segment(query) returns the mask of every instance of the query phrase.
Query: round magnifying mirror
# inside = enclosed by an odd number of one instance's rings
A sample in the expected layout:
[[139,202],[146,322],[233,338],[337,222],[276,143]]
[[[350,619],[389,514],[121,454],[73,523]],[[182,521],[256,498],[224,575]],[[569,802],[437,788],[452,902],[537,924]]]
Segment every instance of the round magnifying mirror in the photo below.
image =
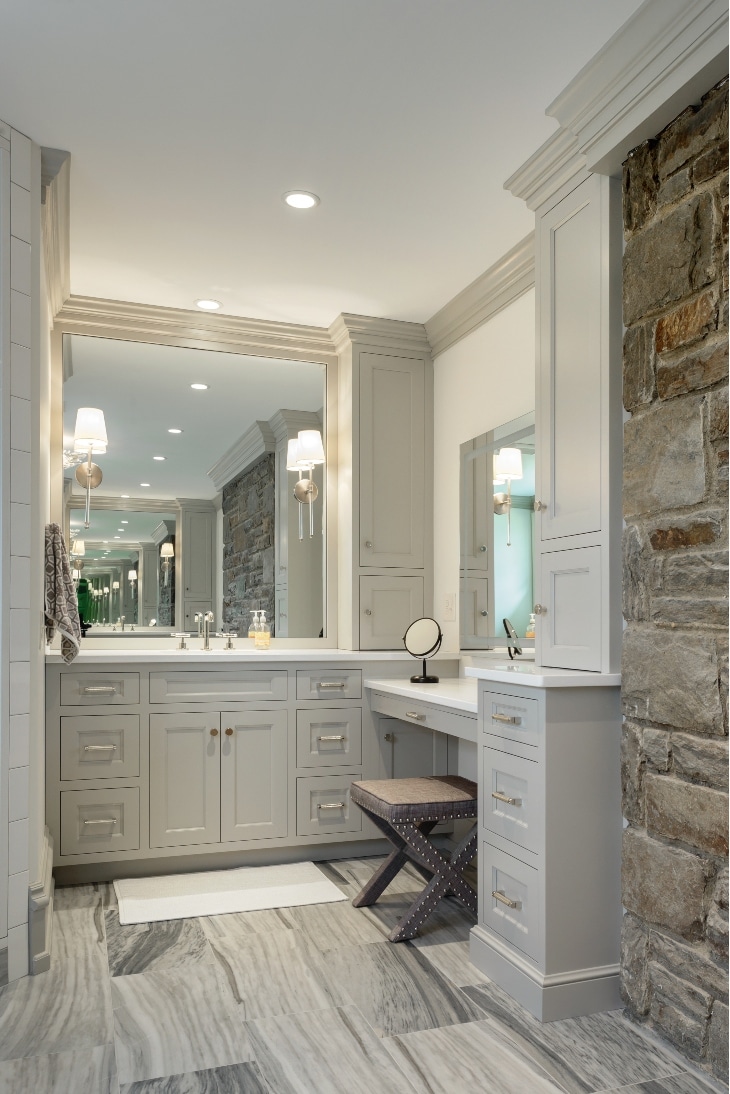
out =
[[440,648],[443,636],[438,622],[432,618],[424,617],[413,622],[408,628],[403,638],[404,646],[411,655],[423,660],[423,671],[421,675],[415,675],[410,678],[413,683],[439,683],[439,678],[434,675],[428,675],[426,669],[426,658],[435,654]]

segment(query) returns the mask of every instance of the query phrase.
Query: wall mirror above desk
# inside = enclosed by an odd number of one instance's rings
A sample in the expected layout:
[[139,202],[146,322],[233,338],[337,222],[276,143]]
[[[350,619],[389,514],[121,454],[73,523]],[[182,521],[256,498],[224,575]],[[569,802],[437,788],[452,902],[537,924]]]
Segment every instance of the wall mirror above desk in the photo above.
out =
[[502,620],[510,619],[525,648],[534,647],[534,634],[528,639],[533,601],[533,541],[535,482],[535,417],[531,412],[463,443],[460,454],[460,646],[464,650],[485,649],[508,644]]

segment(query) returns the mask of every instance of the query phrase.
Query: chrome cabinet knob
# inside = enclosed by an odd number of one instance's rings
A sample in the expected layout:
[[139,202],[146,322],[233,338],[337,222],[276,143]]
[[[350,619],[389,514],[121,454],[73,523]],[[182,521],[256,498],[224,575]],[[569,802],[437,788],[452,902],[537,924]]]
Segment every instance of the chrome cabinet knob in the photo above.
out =
[[373,545],[371,541],[370,542],[369,540],[365,542],[365,547],[368,549],[372,549]]
[[533,604],[533,611],[535,615],[540,615],[547,614],[548,608],[539,604]]
[[367,616],[371,616],[372,614],[372,610],[368,608],[367,607],[364,611],[364,614]]
[[479,613],[482,617],[486,617],[488,615],[488,611],[487,610],[483,610]]
[[535,512],[545,511],[547,508],[546,504],[541,501],[536,499],[533,504],[533,508]]
[[479,551],[483,553],[487,551],[487,546],[485,545],[480,545],[479,550]]

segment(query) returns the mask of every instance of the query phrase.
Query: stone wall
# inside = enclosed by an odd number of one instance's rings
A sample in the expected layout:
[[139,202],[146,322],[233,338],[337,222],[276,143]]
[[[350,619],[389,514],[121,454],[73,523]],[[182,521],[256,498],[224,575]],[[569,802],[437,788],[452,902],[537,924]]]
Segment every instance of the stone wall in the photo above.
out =
[[223,623],[241,635],[248,633],[251,610],[264,608],[274,634],[273,618],[275,600],[274,569],[275,502],[275,454],[263,455],[252,467],[224,486],[222,494],[223,529]]
[[728,956],[727,519],[728,446],[727,285],[728,197],[728,87],[724,80],[656,137],[633,150],[624,165],[624,323],[624,404],[630,415],[624,434],[624,598],[622,775],[624,815],[623,897],[622,990],[628,1011],[672,1041],[685,1054],[719,1076],[727,1076],[728,1028],[727,960]]

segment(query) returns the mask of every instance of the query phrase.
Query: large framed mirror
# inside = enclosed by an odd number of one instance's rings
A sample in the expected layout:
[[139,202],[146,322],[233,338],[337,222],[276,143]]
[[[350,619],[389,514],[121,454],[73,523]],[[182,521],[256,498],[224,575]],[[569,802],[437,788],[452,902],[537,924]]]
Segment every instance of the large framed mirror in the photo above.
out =
[[[246,634],[253,610],[265,610],[273,638],[294,644],[334,643],[332,605],[328,605],[328,488],[335,445],[328,443],[333,385],[328,363],[187,346],[65,332],[56,347],[62,362],[63,518],[89,637],[132,635],[150,638],[195,630],[195,616],[212,610],[217,630]],[[86,490],[75,474],[83,456],[73,450],[77,413],[84,406],[103,410],[108,443],[104,452],[93,457],[104,477],[90,493],[89,527],[84,527]],[[304,430],[321,439],[321,458],[290,471],[291,445]],[[298,481],[311,482],[316,489],[299,489],[297,498],[293,489]]]
[[460,646],[466,650],[504,647],[508,641],[502,620],[510,619],[524,648],[534,647],[534,631],[530,620],[533,604],[533,559],[535,480],[535,435],[534,412],[494,428],[462,444],[460,455]]

